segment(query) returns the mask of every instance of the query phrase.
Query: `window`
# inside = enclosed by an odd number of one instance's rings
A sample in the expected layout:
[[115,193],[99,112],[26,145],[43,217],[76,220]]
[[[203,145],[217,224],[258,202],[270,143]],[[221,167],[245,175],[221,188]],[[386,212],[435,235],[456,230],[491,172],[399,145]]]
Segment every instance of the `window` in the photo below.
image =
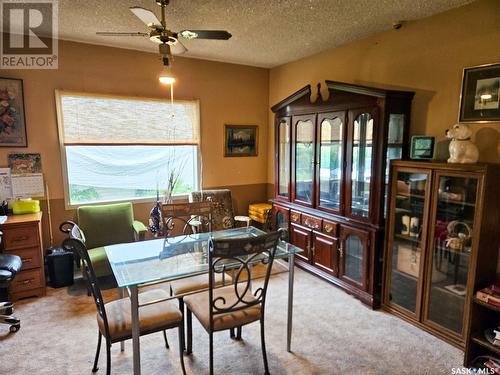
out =
[[198,188],[199,116],[199,101],[175,101],[171,103],[165,100],[141,98],[117,97],[93,94],[56,91],[56,100],[58,112],[58,123],[65,182],[65,198],[67,206],[71,206],[90,203],[140,199],[156,197],[157,188],[163,194],[167,188],[169,178],[173,177],[176,181],[172,195],[184,195]]

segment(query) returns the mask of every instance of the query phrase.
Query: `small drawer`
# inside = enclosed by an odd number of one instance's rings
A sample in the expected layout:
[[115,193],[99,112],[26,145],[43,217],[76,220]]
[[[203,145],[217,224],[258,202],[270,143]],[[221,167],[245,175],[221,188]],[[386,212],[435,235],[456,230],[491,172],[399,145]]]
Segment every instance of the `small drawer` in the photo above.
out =
[[35,247],[33,246],[39,245],[38,228],[35,224],[30,226],[23,226],[12,228],[7,228],[3,230],[4,233],[3,238],[6,250],[20,248]]
[[322,231],[326,234],[336,237],[338,232],[338,223],[337,223],[330,221],[324,220],[323,223]]
[[19,249],[11,251],[6,251],[6,253],[20,256],[22,261],[22,271],[40,267],[42,263],[41,261],[42,257],[41,251],[39,247],[33,247],[35,248]]
[[42,272],[44,270],[40,269],[29,270],[18,273],[10,284],[11,290],[13,293],[32,289],[42,287],[44,282]]
[[320,230],[322,222],[322,220],[321,219],[310,216],[303,214],[302,217],[302,225],[303,225],[316,230]]
[[291,222],[300,223],[301,221],[301,213],[293,210],[291,210],[290,217]]

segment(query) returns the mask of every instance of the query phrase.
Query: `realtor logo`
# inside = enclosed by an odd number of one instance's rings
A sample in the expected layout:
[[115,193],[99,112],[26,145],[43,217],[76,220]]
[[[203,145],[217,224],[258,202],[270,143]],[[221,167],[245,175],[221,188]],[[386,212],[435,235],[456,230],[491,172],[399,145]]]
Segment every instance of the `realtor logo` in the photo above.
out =
[[1,28],[2,32],[0,54],[0,68],[5,69],[58,69],[58,20],[57,16],[58,6],[57,0],[32,0],[28,1],[0,0],[1,4],[0,13]]

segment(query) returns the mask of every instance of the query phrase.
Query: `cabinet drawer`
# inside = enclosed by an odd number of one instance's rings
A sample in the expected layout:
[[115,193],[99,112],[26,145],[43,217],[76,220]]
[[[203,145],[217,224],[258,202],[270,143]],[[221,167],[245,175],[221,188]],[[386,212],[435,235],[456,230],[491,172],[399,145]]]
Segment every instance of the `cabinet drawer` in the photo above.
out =
[[302,225],[316,230],[320,230],[322,222],[322,220],[318,218],[313,217],[308,215],[303,214],[302,217]]
[[291,222],[300,223],[301,221],[301,213],[293,210],[291,210],[290,218]]
[[44,287],[43,282],[44,284],[43,276],[42,274],[43,270],[39,268],[40,269],[29,270],[18,273],[10,284],[11,288],[11,292],[13,293],[32,289],[42,287]]
[[10,251],[6,251],[6,253],[20,256],[22,261],[22,270],[27,270],[40,267],[42,263],[41,260],[42,256],[39,246],[31,248],[14,250]]
[[39,245],[38,226],[35,225],[23,226],[2,229],[4,233],[3,238],[6,250],[21,248],[33,247]]
[[338,232],[338,223],[336,223],[331,221],[323,220],[323,222],[322,231],[326,234],[336,237]]

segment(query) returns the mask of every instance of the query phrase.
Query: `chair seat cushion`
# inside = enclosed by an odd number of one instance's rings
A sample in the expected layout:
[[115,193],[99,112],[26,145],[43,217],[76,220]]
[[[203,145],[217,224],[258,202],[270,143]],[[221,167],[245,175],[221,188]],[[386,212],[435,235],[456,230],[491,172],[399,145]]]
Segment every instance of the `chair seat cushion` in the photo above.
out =
[[[173,281],[170,283],[171,287],[172,293],[177,296],[196,291],[208,289],[208,284],[209,279],[208,274],[203,274],[201,275],[193,276],[186,278]],[[216,273],[214,279],[216,286],[228,285],[232,283],[232,279],[229,275],[225,274],[223,283],[222,273]]]
[[0,254],[0,269],[5,270],[10,272],[14,275],[21,270],[22,266],[22,262],[20,257],[17,255],[4,254]]
[[13,276],[12,272],[11,272],[7,270],[0,269],[0,283],[5,282],[11,280]]
[[[243,325],[259,320],[261,316],[261,303],[238,311],[228,313],[213,315],[213,331],[217,331],[224,330]],[[209,301],[209,291],[204,292],[184,297],[184,301],[187,306],[197,318],[204,328],[209,332],[209,309],[211,305]],[[237,298],[234,285],[213,290],[214,300],[219,297],[223,297],[225,301],[220,300],[215,305],[220,308],[229,307],[237,302]],[[255,299],[249,290],[244,298],[246,302],[255,301]],[[238,287],[241,294],[244,292],[244,287]],[[241,302],[236,306],[240,307],[245,305]]]
[[[141,335],[163,330],[177,325],[182,322],[182,314],[174,301],[164,301],[145,306],[139,308],[140,330]],[[109,331],[112,342],[121,341],[130,338],[132,334],[132,329],[131,306],[130,298],[127,297],[104,304],[108,321]],[[168,292],[162,290],[151,290],[139,294],[139,305],[156,300],[169,298]],[[104,320],[97,313],[97,321],[101,333],[105,335]]]
[[99,247],[93,248],[88,250],[89,257],[92,263],[96,277],[102,277],[112,275],[113,273],[105,251],[105,247]]

